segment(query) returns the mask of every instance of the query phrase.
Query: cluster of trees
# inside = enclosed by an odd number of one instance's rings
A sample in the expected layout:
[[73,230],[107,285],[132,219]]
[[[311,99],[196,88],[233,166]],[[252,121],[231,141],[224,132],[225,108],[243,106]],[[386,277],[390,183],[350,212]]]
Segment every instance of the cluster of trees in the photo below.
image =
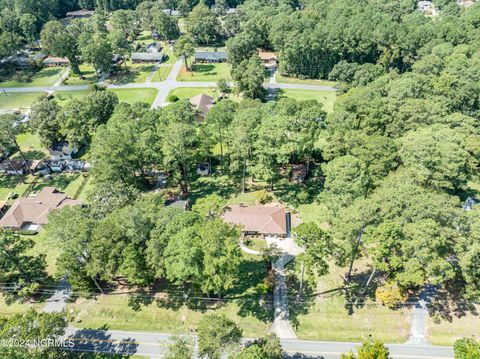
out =
[[69,280],[75,290],[100,292],[119,277],[125,278],[130,284],[144,286],[152,285],[156,279],[167,279],[172,283],[183,287],[186,292],[193,290],[208,294],[222,295],[236,283],[241,257],[238,246],[239,230],[223,222],[216,216],[206,216],[196,211],[189,212],[165,206],[165,200],[159,195],[143,196],[128,204],[109,212],[112,190],[94,194],[91,208],[69,208],[51,215],[46,229],[48,237],[60,248],[62,253],[57,262],[59,273],[68,273]]
[[468,182],[476,177],[480,156],[480,138],[478,90],[479,64],[475,47],[467,45],[454,46],[449,43],[440,43],[434,46],[412,65],[412,70],[401,75],[394,71],[382,76],[370,84],[353,88],[339,100],[334,113],[327,118],[327,132],[322,154],[327,161],[322,167],[325,177],[324,189],[319,198],[326,203],[330,211],[331,232],[337,245],[349,256],[355,253],[359,243],[362,252],[373,260],[374,269],[384,272],[387,279],[398,283],[402,289],[415,289],[428,282],[438,285],[447,285],[453,281],[464,284],[465,293],[472,298],[479,298],[479,266],[472,256],[477,256],[479,216],[478,210],[463,212],[461,202],[471,190]]
[[44,147],[50,148],[53,143],[67,141],[70,145],[79,148],[90,143],[92,137],[97,127],[107,122],[119,102],[116,94],[101,88],[97,88],[88,93],[83,99],[71,99],[62,108],[54,98],[46,98],[34,104],[31,109],[31,117],[30,126],[40,137],[41,142]]
[[[248,100],[238,104],[229,100],[222,100],[210,111],[203,122],[197,121],[195,111],[188,101],[179,101],[165,108],[150,110],[144,105],[136,105],[120,104],[109,121],[98,128],[92,142],[91,157],[94,164],[93,173],[96,183],[108,185],[117,183],[125,187],[134,187],[141,190],[147,183],[149,175],[153,170],[163,170],[169,173],[173,181],[179,183],[184,193],[188,192],[192,171],[197,161],[211,158],[214,147],[220,144],[220,167],[245,190],[247,176],[251,175],[258,179],[268,181],[272,189],[282,170],[290,163],[298,161],[311,162],[315,155],[314,143],[325,124],[326,115],[321,105],[315,101],[298,102],[290,99],[283,99],[279,101],[263,104],[258,101]],[[228,146],[228,154],[224,153]]]

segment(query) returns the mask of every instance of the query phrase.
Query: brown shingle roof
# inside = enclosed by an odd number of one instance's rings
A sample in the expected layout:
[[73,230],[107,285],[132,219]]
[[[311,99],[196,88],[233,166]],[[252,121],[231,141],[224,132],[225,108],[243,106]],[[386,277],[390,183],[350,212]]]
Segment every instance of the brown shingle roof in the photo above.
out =
[[194,106],[201,116],[205,117],[213,105],[213,98],[205,94],[200,94],[189,99],[190,103]]
[[73,206],[82,204],[81,201],[70,199],[64,194],[58,191],[53,187],[44,187],[41,192],[34,197],[18,198],[13,204],[0,221],[0,227],[8,228],[21,229],[25,223],[32,223],[42,225],[48,223],[48,214],[55,209],[60,209],[66,206]]
[[287,229],[285,208],[283,207],[245,206],[237,205],[233,205],[228,207],[222,218],[227,222],[237,224],[242,226],[244,232],[255,232],[266,235],[286,235]]

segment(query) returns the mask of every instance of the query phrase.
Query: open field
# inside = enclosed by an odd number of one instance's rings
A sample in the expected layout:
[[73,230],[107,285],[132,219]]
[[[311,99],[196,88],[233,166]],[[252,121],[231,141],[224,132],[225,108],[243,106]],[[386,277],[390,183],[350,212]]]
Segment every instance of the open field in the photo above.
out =
[[56,91],[54,94],[55,99],[58,103],[58,104],[62,106],[66,104],[69,101],[73,99],[81,99],[90,91],[88,90],[77,90],[75,91]]
[[441,319],[434,316],[428,318],[427,325],[427,333],[429,341],[433,344],[438,345],[453,345],[456,340],[465,337],[469,337],[476,336],[477,340],[480,340],[480,305],[476,305],[473,310],[460,311],[456,313],[452,313],[451,318],[447,319]]
[[183,65],[180,73],[177,79],[179,81],[196,81],[215,82],[221,79],[231,80],[230,71],[230,65],[226,63],[219,63],[203,64],[197,63],[199,64],[193,64],[192,67],[193,71],[191,72],[187,71],[184,65]]
[[61,74],[66,70],[62,67],[47,67],[49,68],[44,68],[35,73],[28,82],[23,82],[13,79],[1,82],[0,83],[0,87],[10,88],[11,87],[46,87],[54,85],[60,78]]
[[[329,274],[318,278],[305,276],[309,284],[304,293],[308,294],[306,302],[290,301],[290,315],[294,329],[300,339],[322,340],[329,341],[354,341],[377,340],[390,343],[400,343],[406,341],[409,331],[410,309],[405,309],[392,310],[380,305],[368,296],[356,306],[354,303],[356,298],[343,295],[341,288],[346,288],[341,275],[347,272],[347,268],[341,268],[331,265]],[[295,272],[294,277],[290,275],[288,280],[289,292],[293,299],[297,296],[299,272]],[[359,283],[363,283],[364,274],[369,272],[364,264],[359,261],[354,265],[357,272],[354,276],[354,280],[358,279]],[[323,293],[320,299],[313,293]]]
[[243,335],[249,337],[256,337],[264,335],[270,326],[273,313],[271,307],[260,303],[260,297],[255,288],[257,284],[261,282],[265,274],[265,268],[262,260],[253,256],[244,255],[239,274],[239,281],[235,287],[227,293],[225,299],[221,301],[208,299],[206,295],[198,293],[190,294],[186,302],[181,288],[167,286],[164,291],[160,290],[154,297],[143,295],[141,301],[146,302],[134,310],[129,304],[129,294],[118,292],[98,296],[94,299],[80,299],[69,305],[67,312],[73,324],[78,327],[85,327],[96,328],[107,324],[110,329],[166,332],[187,331],[194,329],[199,321],[205,314],[213,312],[223,313],[236,322],[244,331]]
[[334,81],[325,80],[317,79],[298,79],[300,78],[282,76],[277,71],[276,75],[276,79],[277,83],[298,84],[312,85],[329,86],[335,86],[338,84]]
[[0,294],[0,316],[8,316],[19,313],[23,313],[30,309],[31,308],[36,309],[40,309],[41,305],[33,303],[21,303],[17,301],[13,302],[9,302],[6,297],[2,294]]
[[335,92],[330,91],[310,90],[284,89],[277,89],[277,98],[287,97],[292,98],[298,100],[315,100],[323,104],[326,112],[332,112],[334,105],[337,96]]
[[214,95],[215,89],[213,88],[203,87],[200,87],[196,88],[177,88],[173,90],[169,93],[169,97],[170,95],[174,95],[176,96],[180,99],[187,99],[194,96],[201,94],[206,94],[213,97]]
[[45,96],[45,94],[41,92],[23,92],[21,93],[7,93],[9,94],[0,93],[0,110],[25,109],[29,108],[32,104]]
[[80,79],[77,75],[75,75],[71,72],[69,77],[65,82],[64,80],[64,85],[69,85],[73,86],[82,85],[89,85],[98,82],[98,78],[93,67],[89,65],[83,64],[82,63],[79,67],[84,79]]

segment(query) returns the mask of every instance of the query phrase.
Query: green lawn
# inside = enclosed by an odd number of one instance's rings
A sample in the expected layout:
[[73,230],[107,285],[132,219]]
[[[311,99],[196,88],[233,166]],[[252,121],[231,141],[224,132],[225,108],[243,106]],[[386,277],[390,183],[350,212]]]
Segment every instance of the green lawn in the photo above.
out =
[[292,98],[298,100],[315,100],[323,104],[325,111],[329,112],[333,111],[335,101],[337,96],[335,92],[330,91],[310,90],[284,89],[278,89],[277,94],[278,98],[287,97]]
[[[118,96],[120,102],[125,102],[131,104],[138,102],[145,102],[149,104],[153,103],[158,91],[152,88],[140,88],[136,89],[109,89],[108,91],[115,92]],[[55,93],[55,97],[60,105],[65,105],[69,100],[74,99],[80,99],[84,97],[90,91],[86,90],[81,90],[77,91],[60,91]]]
[[114,92],[118,95],[120,102],[125,102],[131,104],[138,102],[144,102],[150,105],[153,103],[158,92],[156,89],[150,88],[141,88],[137,89],[120,89],[108,90]]
[[[25,156],[29,159],[33,159],[38,160],[46,158],[49,156],[48,150],[41,145],[39,134],[28,132],[29,131],[21,133],[17,136],[17,142]],[[20,156],[18,152],[13,157],[17,158]]]
[[84,178],[83,174],[77,173],[58,173],[52,174],[52,178],[49,180],[40,177],[36,185],[32,188],[33,192],[37,192],[41,191],[45,187],[55,187],[60,191],[64,193],[71,198],[73,198],[77,192],[85,178]]
[[127,63],[127,69],[123,67],[113,75],[108,78],[106,82],[116,84],[141,83],[145,83],[148,76],[154,69],[154,64],[132,64],[130,60]]
[[470,337],[475,336],[480,340],[480,318],[478,314],[480,311],[480,305],[476,305],[475,310],[477,314],[474,314],[470,311],[465,311],[463,314],[461,309],[458,313],[452,313],[452,317],[449,319],[441,319],[435,320],[435,318],[429,317],[427,323],[427,328],[428,338],[431,343],[435,345],[453,345],[456,340],[465,337]]
[[170,95],[174,95],[176,96],[180,99],[187,99],[200,94],[206,94],[213,97],[214,95],[215,90],[214,88],[202,87],[194,88],[177,88],[173,90],[169,93],[169,97]]
[[96,83],[99,80],[97,76],[93,67],[89,65],[85,64],[81,64],[79,67],[84,79],[81,79],[76,75],[71,72],[71,73],[68,79],[64,81],[64,85],[74,86],[83,85],[88,85]]
[[[194,329],[199,321],[205,314],[213,312],[223,313],[236,322],[244,330],[243,335],[249,337],[258,337],[264,335],[270,326],[273,313],[271,304],[262,304],[256,287],[263,279],[265,275],[265,268],[262,259],[257,256],[244,255],[239,272],[239,281],[235,287],[226,294],[226,299],[221,302],[217,301],[209,301],[206,295],[198,294],[190,296],[186,302],[180,288],[167,286],[166,291],[170,290],[171,298],[164,292],[157,293],[153,301],[141,306],[139,310],[135,310],[128,306],[129,296],[123,293],[113,293],[109,295],[101,295],[93,299],[79,299],[74,303],[70,304],[67,311],[71,320],[76,327],[87,327],[94,328],[106,325],[111,329],[166,332],[187,331]],[[270,299],[265,299],[270,303]]]
[[303,222],[315,222],[316,224],[325,228],[327,221],[327,208],[325,204],[313,202],[308,204],[303,204],[296,207],[297,212]]
[[87,180],[87,182],[84,187],[82,191],[77,199],[81,200],[85,202],[89,194],[93,187],[93,181],[91,175]]
[[309,85],[330,86],[335,86],[338,84],[334,81],[325,80],[317,79],[301,79],[293,77],[289,77],[283,76],[278,73],[276,75],[276,79],[277,83],[301,84]]
[[0,110],[22,109],[26,109],[30,107],[33,103],[39,100],[45,96],[45,94],[41,92],[27,92],[23,93],[9,93],[5,94],[0,92]]
[[6,200],[7,196],[12,192],[20,196],[25,192],[31,182],[33,178],[30,176],[23,176],[26,183],[22,183],[21,179],[17,176],[10,176],[0,175],[0,200]]
[[[310,294],[306,302],[294,301],[289,302],[290,316],[299,339],[334,341],[349,341],[361,342],[367,340],[377,340],[390,343],[400,343],[407,340],[410,326],[410,311],[406,309],[392,310],[378,304],[367,295],[364,302],[357,305],[347,305],[348,301],[355,303],[355,297],[350,298],[341,294],[340,288],[345,287],[341,276],[347,272],[348,268],[341,268],[331,265],[329,274],[318,278],[306,276],[307,285],[304,293]],[[358,260],[354,267],[355,279],[362,285],[367,279],[370,273],[365,265]],[[292,270],[290,267],[287,281],[290,295],[294,299],[299,284],[298,280],[299,274],[296,270],[296,280],[292,280]],[[313,294],[318,292],[323,293],[321,299]]]
[[230,71],[231,66],[227,63],[223,63],[201,64],[192,64],[193,72],[187,72],[185,66],[183,66],[179,75],[177,79],[179,81],[195,81],[216,82],[221,79],[231,80]]
[[56,261],[60,254],[60,249],[58,244],[52,243],[46,235],[46,231],[42,230],[36,235],[25,236],[30,239],[31,239],[35,242],[34,246],[30,251],[31,255],[45,254],[46,258],[47,267],[46,268],[48,274],[53,277],[56,275]]
[[6,87],[4,88],[15,87],[46,87],[54,85],[60,78],[62,72],[66,69],[62,67],[47,67],[49,68],[44,68],[35,73],[31,78],[31,81],[26,82],[22,82],[13,79],[1,82],[0,83],[0,87]]
[[160,66],[156,72],[155,73],[151,80],[151,82],[160,82],[166,80],[172,68],[172,66]]
[[40,309],[41,305],[37,304],[27,303],[29,302],[23,303],[21,303],[17,301],[13,302],[9,302],[1,293],[0,295],[0,316],[8,316],[19,313],[23,313],[27,311],[27,310],[31,308],[36,309]]

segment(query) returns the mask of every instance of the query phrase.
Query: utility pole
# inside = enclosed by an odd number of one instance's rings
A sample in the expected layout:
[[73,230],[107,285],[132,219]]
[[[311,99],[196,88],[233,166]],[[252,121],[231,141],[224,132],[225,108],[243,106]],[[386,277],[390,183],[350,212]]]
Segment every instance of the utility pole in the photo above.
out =
[[300,282],[299,295],[302,296],[303,288],[304,276],[305,266],[303,261],[302,260],[301,267],[301,278]]
[[363,231],[363,226],[357,233],[357,241],[353,252],[348,274],[347,273],[347,277],[346,277],[348,281],[350,280],[354,262],[355,259],[361,242]]

